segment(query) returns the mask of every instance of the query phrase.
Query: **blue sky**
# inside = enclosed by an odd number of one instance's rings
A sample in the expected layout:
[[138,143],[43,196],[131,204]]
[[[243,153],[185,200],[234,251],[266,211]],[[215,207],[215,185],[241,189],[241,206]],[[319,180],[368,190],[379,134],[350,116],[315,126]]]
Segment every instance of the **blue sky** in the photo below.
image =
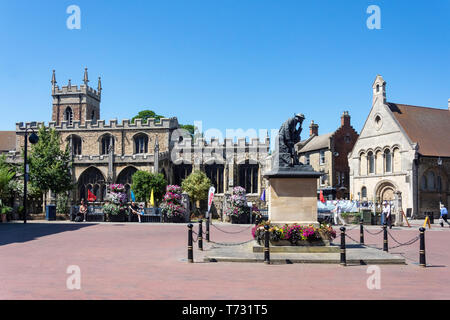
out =
[[[51,118],[51,72],[54,68],[59,86],[66,85],[69,77],[74,85],[82,82],[84,66],[89,68],[90,84],[96,88],[98,75],[102,77],[103,91],[100,117],[105,120],[130,118],[143,109],[150,109],[167,116],[177,116],[181,123],[192,123],[197,120],[203,120],[203,128],[234,129],[278,129],[282,122],[295,113],[304,113],[306,117],[302,138],[307,138],[309,121],[313,120],[319,124],[319,134],[334,131],[339,125],[342,111],[349,110],[355,130],[360,131],[371,106],[371,85],[377,74],[381,74],[387,82],[387,101],[441,108],[446,108],[450,92],[450,1],[319,1],[210,0],[172,1],[10,1],[0,0],[0,36],[2,45],[0,52],[0,109],[0,130],[15,130],[15,122],[38,121],[48,122]],[[66,27],[67,7],[74,4],[81,8],[81,30],[70,30]],[[381,30],[369,30],[366,25],[368,5],[378,5],[381,10]]]

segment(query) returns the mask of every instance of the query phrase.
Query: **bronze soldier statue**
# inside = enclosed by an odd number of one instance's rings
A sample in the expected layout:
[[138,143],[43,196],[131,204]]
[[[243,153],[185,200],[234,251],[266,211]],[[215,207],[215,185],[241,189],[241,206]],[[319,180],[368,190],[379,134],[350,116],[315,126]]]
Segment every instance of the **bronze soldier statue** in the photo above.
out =
[[296,165],[301,165],[295,150],[295,144],[300,142],[300,136],[302,129],[302,123],[305,118],[303,114],[297,114],[293,117],[284,122],[279,131],[277,142],[278,144],[275,156],[278,161],[278,167],[292,167]]

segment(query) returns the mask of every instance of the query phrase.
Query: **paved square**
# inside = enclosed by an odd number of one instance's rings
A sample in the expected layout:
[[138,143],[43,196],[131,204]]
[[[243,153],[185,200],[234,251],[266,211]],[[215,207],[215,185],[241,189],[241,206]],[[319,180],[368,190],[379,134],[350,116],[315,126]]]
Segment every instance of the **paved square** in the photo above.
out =
[[[195,243],[194,264],[187,264],[187,228],[185,224],[86,223],[38,222],[32,221],[25,225],[20,223],[0,224],[0,299],[226,299],[394,299],[447,299],[450,293],[449,263],[450,255],[447,244],[450,233],[450,228],[443,229],[436,225],[426,232],[427,268],[419,268],[418,263],[419,243],[389,250],[406,258],[407,265],[381,265],[381,290],[367,288],[367,279],[371,276],[367,272],[368,266],[357,265],[344,267],[338,265],[308,264],[267,265],[261,263],[207,263],[202,260],[212,245],[204,242],[205,252],[200,252]],[[251,230],[246,226],[220,224],[221,230],[232,232],[247,229],[240,233],[230,235],[211,227],[211,240],[228,243],[251,240]],[[66,273],[69,265],[79,266],[81,271],[81,290],[67,290],[66,282],[70,274]],[[411,228],[393,228],[390,233],[400,242],[405,242],[418,235],[418,225]],[[382,246],[382,235],[373,236],[365,233],[366,244]],[[351,237],[359,240],[359,228],[348,231]],[[369,227],[372,232],[378,231],[380,227]],[[390,241],[390,247],[396,244]]]

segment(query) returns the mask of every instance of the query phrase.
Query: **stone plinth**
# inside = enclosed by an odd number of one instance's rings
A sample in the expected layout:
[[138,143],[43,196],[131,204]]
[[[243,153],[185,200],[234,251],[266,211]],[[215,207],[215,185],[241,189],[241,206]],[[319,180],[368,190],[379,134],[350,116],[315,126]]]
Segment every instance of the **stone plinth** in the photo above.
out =
[[282,225],[286,224],[313,225],[317,227],[319,226],[317,219],[317,180],[321,174],[313,170],[311,166],[302,165],[286,168],[279,168],[264,175],[269,179],[269,220],[274,224],[278,224]]

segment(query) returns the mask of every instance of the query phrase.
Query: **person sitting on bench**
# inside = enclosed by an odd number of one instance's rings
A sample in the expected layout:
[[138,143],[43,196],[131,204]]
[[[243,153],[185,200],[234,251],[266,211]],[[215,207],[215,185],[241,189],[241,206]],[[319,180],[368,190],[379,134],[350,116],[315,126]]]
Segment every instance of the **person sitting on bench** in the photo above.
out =
[[82,221],[86,221],[86,216],[88,212],[88,208],[84,201],[84,199],[82,199],[80,205],[78,215],[81,216],[82,216],[82,220],[80,219]]
[[130,206],[129,207],[130,213],[135,214],[137,215],[138,219],[138,220],[141,224],[141,215],[142,215],[141,211],[142,209],[133,201],[132,201]]

